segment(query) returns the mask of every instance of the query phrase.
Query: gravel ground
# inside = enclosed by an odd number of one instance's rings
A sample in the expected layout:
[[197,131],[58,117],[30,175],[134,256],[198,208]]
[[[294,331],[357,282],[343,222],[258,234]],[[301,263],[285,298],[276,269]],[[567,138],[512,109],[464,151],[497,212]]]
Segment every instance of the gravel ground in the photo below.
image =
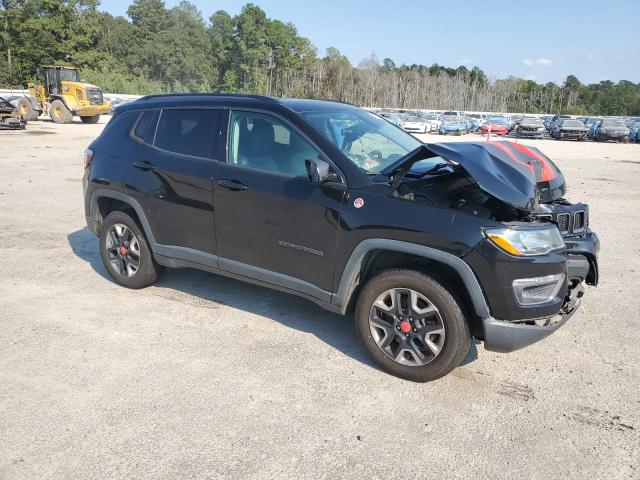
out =
[[[109,280],[99,257],[97,239],[85,229],[81,185],[82,167],[81,152],[104,125],[31,123],[25,132],[0,132],[0,272],[0,479],[219,478],[460,478],[640,478],[640,312],[640,146],[531,140],[560,165],[569,183],[568,199],[591,203],[591,225],[601,237],[601,285],[588,290],[581,311],[553,336],[526,349],[505,356],[474,347],[466,363],[444,379],[428,384],[415,384],[389,376],[375,367],[359,346],[351,319],[333,315],[301,299],[194,270],[170,270],[155,287],[139,291],[125,290]],[[443,137],[425,135],[423,139],[439,142]],[[479,139],[473,135],[451,140]]]

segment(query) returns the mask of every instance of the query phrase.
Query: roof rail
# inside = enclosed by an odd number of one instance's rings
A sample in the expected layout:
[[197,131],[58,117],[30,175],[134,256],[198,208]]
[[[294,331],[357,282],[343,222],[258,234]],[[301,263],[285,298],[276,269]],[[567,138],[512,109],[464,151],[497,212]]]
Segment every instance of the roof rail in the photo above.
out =
[[197,93],[175,93],[153,94],[144,96],[139,99],[139,101],[166,97],[200,97],[242,97],[268,101],[274,103],[280,103],[276,98],[264,95],[250,94],[222,93],[224,92],[199,92]]

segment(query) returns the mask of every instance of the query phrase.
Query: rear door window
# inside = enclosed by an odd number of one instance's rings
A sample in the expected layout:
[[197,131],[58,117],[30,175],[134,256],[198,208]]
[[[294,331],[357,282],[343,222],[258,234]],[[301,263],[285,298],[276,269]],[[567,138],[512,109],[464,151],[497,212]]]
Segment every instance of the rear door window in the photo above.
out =
[[154,145],[158,148],[171,152],[179,154],[210,159],[217,159],[217,152],[219,140],[219,133],[222,110],[212,109],[165,109],[161,113],[156,132]]

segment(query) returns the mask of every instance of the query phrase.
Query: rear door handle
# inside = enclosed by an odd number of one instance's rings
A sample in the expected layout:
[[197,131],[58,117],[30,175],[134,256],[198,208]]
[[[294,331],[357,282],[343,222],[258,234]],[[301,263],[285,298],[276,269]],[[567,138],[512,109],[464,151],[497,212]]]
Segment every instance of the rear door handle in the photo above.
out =
[[234,180],[222,179],[218,181],[218,184],[223,187],[235,191],[247,190],[249,188],[241,182]]
[[133,166],[144,171],[152,171],[156,169],[155,165],[147,161],[141,161],[143,162],[137,161],[139,162],[134,162]]

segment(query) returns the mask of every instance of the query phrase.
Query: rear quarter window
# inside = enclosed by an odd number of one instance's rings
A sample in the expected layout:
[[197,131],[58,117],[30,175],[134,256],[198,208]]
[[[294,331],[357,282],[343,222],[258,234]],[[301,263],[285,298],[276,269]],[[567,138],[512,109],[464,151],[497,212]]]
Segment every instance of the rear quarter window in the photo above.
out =
[[216,159],[218,146],[222,111],[215,109],[195,109],[165,109],[161,113],[156,132],[154,146],[163,150],[179,154],[210,159]]
[[112,117],[103,130],[97,140],[110,139],[114,139],[118,138],[118,140],[113,140],[119,142],[122,137],[126,137],[133,126],[139,115],[139,112],[126,112],[122,113],[118,113]]
[[153,119],[154,111],[144,111],[139,117],[132,133],[138,140],[144,141],[149,130],[149,128]]

